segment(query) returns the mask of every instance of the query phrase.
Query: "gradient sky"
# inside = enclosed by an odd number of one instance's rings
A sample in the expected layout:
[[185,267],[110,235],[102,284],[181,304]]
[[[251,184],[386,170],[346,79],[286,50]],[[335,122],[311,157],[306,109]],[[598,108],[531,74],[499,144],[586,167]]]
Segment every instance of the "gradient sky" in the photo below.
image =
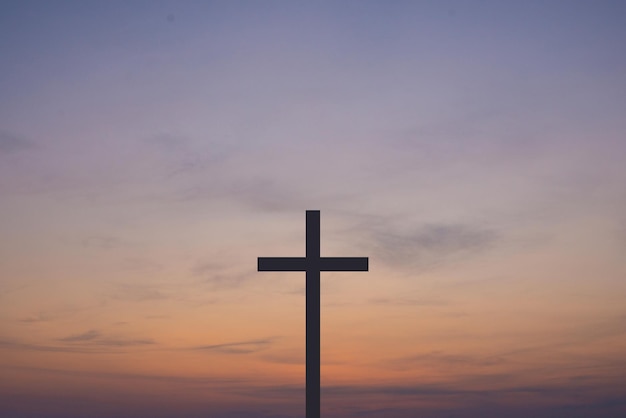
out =
[[304,256],[305,209],[321,209],[322,256],[369,256],[370,273],[322,273],[322,414],[326,418],[626,417],[626,3],[621,1],[345,1],[323,2],[3,1],[0,22],[0,411],[1,417],[292,418],[304,416],[304,273],[256,273],[257,256]]

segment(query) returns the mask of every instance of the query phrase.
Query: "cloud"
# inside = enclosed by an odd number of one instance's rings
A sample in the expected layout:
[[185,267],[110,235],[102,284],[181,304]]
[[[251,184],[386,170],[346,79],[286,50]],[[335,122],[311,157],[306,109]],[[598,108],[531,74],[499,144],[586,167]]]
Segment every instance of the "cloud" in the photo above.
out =
[[439,300],[418,299],[406,298],[373,298],[368,301],[369,303],[377,305],[402,306],[442,306],[447,304],[446,302]]
[[16,135],[7,131],[0,130],[0,154],[6,153],[7,154],[16,152],[30,148],[34,146],[32,142],[18,135]]
[[[386,360],[380,363],[380,366],[394,370],[419,370],[430,367],[446,371],[453,370],[457,373],[460,369],[477,371],[476,378],[483,378],[478,374],[478,370],[484,371],[491,366],[517,367],[521,363],[527,364],[524,374],[540,376],[555,373],[576,373],[589,370],[625,370],[626,362],[614,355],[598,355],[591,352],[584,355],[576,355],[569,352],[572,348],[582,348],[588,345],[593,346],[603,342],[609,345],[614,338],[626,335],[626,317],[622,315],[609,318],[599,321],[592,321],[582,324],[573,324],[559,332],[548,337],[539,335],[535,338],[528,338],[528,344],[518,344],[518,348],[485,353],[481,354],[449,353],[441,351],[435,351]],[[535,365],[533,360],[537,355],[559,358],[551,363],[539,363]]]
[[577,346],[591,345],[600,341],[610,339],[614,337],[626,335],[626,315],[618,315],[605,318],[587,321],[586,323],[575,323],[562,330],[559,334],[552,335],[549,339],[543,338],[541,344],[533,344],[500,353],[499,356],[505,357],[516,356],[539,351],[552,351],[556,349]]
[[114,299],[136,301],[147,301],[168,299],[170,297],[164,293],[155,285],[135,284],[122,283],[117,285],[118,289],[111,297]]
[[23,351],[39,351],[56,352],[79,353],[101,353],[122,352],[117,348],[136,347],[157,344],[153,339],[145,338],[130,338],[111,336],[104,336],[100,331],[92,329],[81,333],[69,335],[56,340],[58,344],[34,343],[28,343],[9,338],[0,338],[0,348],[11,349]]
[[163,264],[145,258],[135,257],[126,257],[122,259],[120,265],[120,269],[128,271],[143,271],[147,273],[149,272],[152,273],[163,269]]
[[240,379],[232,378],[200,377],[169,375],[147,374],[119,373],[95,371],[69,370],[44,368],[34,367],[8,366],[4,368],[15,370],[21,370],[35,372],[40,372],[48,374],[69,376],[82,377],[90,377],[106,379],[125,379],[134,380],[157,381],[162,381],[170,383],[214,384],[218,385],[239,384],[242,382]]
[[257,352],[265,349],[272,344],[275,337],[271,338],[268,338],[256,340],[244,341],[220,344],[193,347],[194,350],[198,350],[213,351],[226,354],[247,354]]
[[282,181],[278,182],[269,178],[234,179],[230,176],[223,175],[218,178],[212,178],[202,184],[183,190],[180,194],[180,199],[184,201],[207,200],[221,199],[234,201],[248,209],[257,212],[271,212],[295,210],[302,210],[307,207],[307,203],[315,199],[305,199],[297,189],[289,186]]
[[83,247],[88,248],[113,249],[124,245],[124,241],[118,238],[109,236],[94,236],[83,239],[82,244]]
[[104,351],[84,346],[69,346],[65,345],[61,346],[48,345],[44,344],[38,344],[24,343],[20,341],[12,339],[0,339],[0,348],[24,351],[39,351],[50,352],[73,353],[103,353]]
[[192,274],[203,278],[203,283],[207,284],[215,290],[217,289],[232,288],[239,286],[253,276],[249,273],[238,273],[230,272],[228,266],[224,264],[220,264],[212,262],[208,262],[206,263],[201,263],[192,268]]
[[98,339],[93,342],[96,345],[102,346],[121,347],[136,346],[151,345],[156,343],[153,339],[124,339],[106,338]]
[[159,133],[150,136],[144,139],[144,142],[148,144],[156,147],[169,154],[173,152],[179,152],[188,149],[190,142],[189,138],[184,136],[167,133]]
[[283,183],[279,183],[273,180],[267,179],[263,180],[257,179],[239,185],[235,191],[234,196],[245,205],[256,211],[271,212],[293,210],[301,210],[307,206],[305,198],[297,191]]
[[487,248],[498,239],[498,234],[493,230],[477,226],[458,224],[427,224],[418,228],[399,232],[393,229],[392,225],[375,225],[369,228],[368,236],[363,242],[367,250],[372,251],[377,258],[390,265],[397,266],[420,267],[429,267],[472,254]]
[[[352,385],[335,385],[321,386],[322,395],[329,398],[346,398],[352,396],[371,396],[386,395],[400,398],[405,397],[417,398],[448,397],[461,396],[467,399],[475,398],[479,399],[489,396],[495,396],[510,394],[533,394],[549,396],[553,394],[568,393],[575,391],[565,385],[511,385],[507,387],[479,388],[466,387],[456,382],[446,383],[423,383],[389,384],[379,383]],[[285,385],[281,386],[270,386],[258,389],[262,394],[289,397],[303,389],[298,385]]]
[[271,363],[288,364],[298,364],[302,365],[305,364],[305,351],[301,349],[282,349],[284,350],[277,351],[273,350],[273,352],[267,355],[263,355],[263,359]]
[[59,341],[68,342],[80,342],[89,341],[93,340],[101,335],[98,331],[94,330],[90,330],[80,334],[76,334],[72,335],[59,339]]
[[[385,418],[413,418],[420,416],[431,418],[476,418],[505,416],[509,418],[525,418],[529,417],[538,418],[615,418],[623,415],[625,401],[624,397],[609,397],[591,401],[587,399],[572,399],[579,393],[571,393],[569,399],[564,399],[569,394],[565,391],[558,394],[563,397],[552,399],[550,403],[544,399],[539,401],[520,392],[519,401],[515,402],[510,401],[510,395],[486,392],[480,394],[465,396],[459,395],[454,399],[447,397],[443,405],[416,404],[411,406],[391,406],[382,408],[377,405],[368,405],[364,403],[350,408],[350,413],[341,416],[352,417]],[[555,396],[550,391],[547,396]]]
[[121,301],[142,302],[158,304],[165,301],[175,301],[194,306],[201,306],[215,303],[219,300],[213,296],[210,292],[198,292],[198,283],[192,283],[187,286],[182,286],[180,281],[174,282],[162,282],[158,284],[144,283],[119,283],[113,284],[114,289],[107,295],[108,298]]
[[[457,382],[386,384],[378,382],[365,382],[361,384],[333,385],[322,386],[322,395],[328,408],[335,410],[337,416],[347,417],[352,416],[407,418],[417,416],[442,417],[462,417],[507,416],[518,418],[529,416],[541,418],[554,417],[607,417],[622,416],[617,413],[597,416],[594,411],[610,408],[623,408],[625,400],[618,387],[607,383],[572,384],[567,382],[553,382],[545,384],[516,384],[485,386],[478,387]],[[104,371],[67,370],[16,366],[4,366],[3,370],[21,371],[27,373],[55,375],[79,378],[94,378],[116,381],[161,382],[171,385],[182,385],[189,389],[208,390],[212,393],[237,395],[239,400],[243,396],[251,402],[271,400],[277,404],[289,400],[303,400],[304,388],[302,384],[271,384],[266,381],[235,378],[223,378],[207,376],[191,376],[127,373],[119,373]],[[246,408],[241,404],[228,406],[226,414],[209,414],[216,417],[229,416],[237,417],[246,416],[255,417],[264,415],[247,414],[240,408]],[[585,413],[575,414],[580,406]],[[337,408],[342,409],[346,414],[341,413]]]
[[306,293],[306,287],[304,286],[299,286],[297,287],[292,289],[292,290],[281,292],[282,293],[286,295],[293,295],[304,296]]
[[45,322],[50,320],[51,318],[52,317],[44,312],[39,312],[36,316],[32,316],[21,319],[19,319],[19,322],[26,323],[30,323]]
[[16,285],[5,283],[0,283],[0,299],[1,299],[12,293],[29,287],[29,285],[28,284],[24,284]]
[[418,368],[421,369],[425,366],[441,367],[450,366],[456,368],[462,366],[471,366],[484,367],[499,364],[504,361],[501,357],[497,356],[478,357],[465,354],[449,354],[439,351],[432,352],[388,360],[385,364],[389,368],[397,370],[406,370]]
[[159,133],[145,138],[142,142],[148,145],[145,156],[163,170],[168,178],[180,175],[188,175],[201,174],[207,170],[211,170],[222,163],[226,162],[233,155],[234,151],[232,144],[213,141],[209,140],[195,141],[191,138],[184,135],[169,133]]
[[89,305],[80,307],[78,306],[67,306],[65,307],[47,311],[39,311],[37,314],[29,316],[25,318],[19,319],[16,321],[27,324],[52,321],[61,318],[66,318],[74,316],[83,312],[99,308],[103,306],[104,302],[100,301],[99,303],[89,306]]
[[155,344],[154,340],[150,339],[131,339],[125,338],[103,337],[100,331],[94,330],[90,330],[79,334],[74,334],[60,339],[57,341],[75,343],[81,343],[100,346],[122,347]]

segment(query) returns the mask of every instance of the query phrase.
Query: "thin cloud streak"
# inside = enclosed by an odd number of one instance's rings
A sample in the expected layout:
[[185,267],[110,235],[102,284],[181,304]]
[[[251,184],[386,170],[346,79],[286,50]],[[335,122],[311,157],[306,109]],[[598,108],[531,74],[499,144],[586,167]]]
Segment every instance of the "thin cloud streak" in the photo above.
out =
[[228,343],[197,346],[192,348],[193,350],[212,351],[227,354],[246,354],[255,353],[267,349],[272,344],[273,344],[276,337],[274,337],[256,340],[242,341]]
[[66,342],[80,342],[89,341],[93,340],[101,335],[98,331],[94,330],[90,330],[80,334],[76,334],[72,335],[59,339],[59,341]]
[[5,154],[9,154],[32,148],[34,147],[34,143],[20,136],[4,130],[0,130],[0,155]]
[[58,375],[80,377],[84,377],[119,380],[133,380],[160,381],[168,383],[183,384],[214,384],[218,387],[222,385],[240,384],[246,381],[243,379],[233,378],[199,377],[168,375],[150,374],[128,373],[120,373],[97,371],[73,370],[34,367],[12,366],[7,366],[3,369]]
[[[59,352],[60,353],[85,353],[89,354],[112,353],[118,353],[127,352],[117,349],[134,349],[149,346],[156,346],[157,344],[153,339],[143,338],[123,338],[108,336],[104,336],[100,331],[92,329],[78,334],[74,334],[54,340],[63,344],[27,343],[14,338],[4,338],[0,339],[0,348],[15,350]],[[103,350],[104,347],[110,348],[107,350]]]
[[192,272],[193,275],[202,278],[202,283],[208,285],[212,290],[229,289],[240,287],[253,277],[253,274],[249,272],[244,273],[232,272],[232,264],[219,263],[211,261],[200,263],[193,267]]
[[36,344],[24,343],[16,340],[6,339],[0,339],[0,348],[23,351],[39,351],[48,352],[71,353],[76,353],[97,354],[110,352],[83,346],[55,346],[40,344]]
[[425,299],[403,298],[373,298],[368,300],[369,304],[377,305],[392,306],[445,306],[449,304],[443,300],[435,299]]
[[443,264],[456,261],[487,250],[494,245],[501,238],[499,233],[486,227],[458,224],[428,224],[415,228],[408,226],[404,231],[397,231],[391,223],[380,219],[377,223],[370,226],[366,225],[361,225],[354,229],[355,233],[363,234],[362,245],[363,250],[372,252],[372,257],[391,266],[415,269],[431,268]]

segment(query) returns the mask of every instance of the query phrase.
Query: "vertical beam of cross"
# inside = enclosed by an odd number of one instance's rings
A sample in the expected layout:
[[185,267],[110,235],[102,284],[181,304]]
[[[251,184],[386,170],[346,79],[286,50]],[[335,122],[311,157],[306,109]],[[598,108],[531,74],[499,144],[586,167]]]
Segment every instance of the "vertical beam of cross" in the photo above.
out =
[[305,284],[306,288],[306,376],[306,418],[320,418],[321,390],[321,316],[320,275],[320,268],[313,265],[320,260],[320,211],[306,211],[306,245],[305,249],[307,264]]
[[306,418],[320,418],[320,271],[368,271],[368,257],[320,257],[320,210],[306,210],[306,257],[258,257],[258,271],[306,271]]

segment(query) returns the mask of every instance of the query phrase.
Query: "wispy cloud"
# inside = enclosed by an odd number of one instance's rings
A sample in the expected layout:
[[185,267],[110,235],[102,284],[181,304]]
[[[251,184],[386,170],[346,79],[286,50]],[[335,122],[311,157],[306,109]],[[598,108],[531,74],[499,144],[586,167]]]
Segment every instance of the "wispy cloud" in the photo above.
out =
[[96,330],[90,330],[83,333],[70,335],[60,339],[57,341],[73,343],[81,343],[98,346],[123,347],[150,345],[155,344],[154,339],[120,338],[103,336],[102,333]]
[[199,263],[192,268],[192,275],[202,278],[202,283],[209,285],[213,290],[238,287],[252,277],[251,273],[234,272],[230,266],[230,265],[212,262],[207,262],[203,263]]
[[211,345],[197,346],[192,348],[195,350],[213,351],[228,354],[247,354],[257,352],[268,348],[274,341],[276,337],[262,339],[245,341],[243,341]]
[[119,283],[116,287],[118,287],[111,297],[114,299],[136,301],[147,301],[168,299],[170,297],[168,294],[164,293],[162,289],[156,285]]
[[126,243],[119,238],[110,236],[92,236],[86,238],[82,240],[82,246],[87,248],[112,249],[122,246]]
[[141,142],[148,147],[142,147],[148,157],[156,167],[167,178],[182,176],[206,175],[212,173],[235,154],[234,145],[210,140],[196,140],[186,135],[163,132],[146,137]]
[[11,153],[16,152],[30,148],[34,146],[33,142],[26,139],[21,136],[4,130],[0,130],[0,155],[4,153]]
[[223,385],[241,383],[242,379],[231,378],[201,377],[153,374],[123,373],[117,373],[101,371],[91,371],[77,370],[57,369],[33,367],[17,367],[6,367],[13,370],[19,370],[44,373],[49,374],[69,376],[80,377],[90,377],[106,379],[125,379],[134,380],[157,381],[162,381],[172,383],[214,384],[219,385]]
[[198,282],[192,283],[188,286],[181,286],[181,282],[162,282],[157,284],[147,283],[117,283],[113,285],[113,289],[106,296],[114,301],[120,301],[141,302],[157,304],[166,301],[174,301],[195,306],[200,306],[217,303],[218,299],[209,292],[198,292]]
[[130,339],[108,338],[100,338],[93,341],[94,345],[102,346],[117,347],[125,347],[136,346],[153,345],[157,343],[152,339]]
[[143,142],[164,152],[171,155],[172,152],[179,152],[187,150],[190,144],[190,140],[188,137],[171,133],[166,133],[162,132],[147,137],[143,139]]
[[[465,385],[460,382],[453,381],[438,383],[423,383],[389,384],[374,382],[369,384],[337,385],[321,386],[322,394],[330,400],[340,398],[371,396],[381,397],[382,396],[400,399],[407,397],[417,400],[421,398],[431,400],[438,397],[449,398],[457,397],[457,399],[470,402],[483,399],[487,396],[504,399],[510,395],[535,395],[548,397],[558,395],[570,396],[574,393],[580,393],[592,389],[579,386],[575,390],[566,383],[558,384],[510,384],[505,386],[477,388]],[[259,396],[267,395],[271,396],[284,397],[292,396],[302,389],[297,385],[285,385],[281,386],[271,386],[259,389]]]
[[1,299],[12,293],[28,287],[30,285],[26,284],[14,285],[6,283],[0,283],[0,299]]
[[[542,418],[573,416],[567,412],[582,410],[584,414],[573,415],[577,417],[588,416],[607,417],[622,416],[617,413],[626,403],[619,389],[605,384],[599,386],[594,383],[551,382],[543,384],[533,384],[513,383],[509,385],[473,387],[457,381],[431,383],[409,382],[401,384],[392,384],[377,382],[341,385],[326,385],[321,388],[327,406],[343,417],[408,418],[418,415],[440,418],[455,416],[477,418],[494,414],[519,418],[530,416]],[[304,387],[299,384],[273,384],[257,380],[203,376],[188,376],[132,373],[118,373],[102,371],[66,370],[32,367],[16,367],[6,366],[5,370],[42,375],[54,375],[72,378],[91,378],[116,381],[163,382],[169,385],[182,385],[187,388],[199,388],[216,393],[244,396],[252,403],[261,400],[285,401],[302,398]],[[277,417],[281,415],[256,413],[253,407],[239,405],[222,414],[210,415],[218,417]],[[606,414],[596,414],[597,411],[606,411]],[[547,399],[552,401],[546,406]]]
[[438,299],[424,299],[404,298],[398,297],[400,298],[373,298],[368,301],[371,304],[379,305],[400,306],[441,306],[446,305],[446,302]]
[[79,342],[90,341],[95,339],[101,335],[98,331],[94,330],[90,330],[83,333],[78,334],[74,334],[63,338],[60,338],[59,341],[68,342]]
[[613,337],[622,336],[626,335],[626,315],[618,315],[600,319],[591,320],[585,323],[579,323],[571,325],[566,328],[559,333],[546,338],[541,338],[541,343],[529,344],[516,349],[503,352],[498,355],[504,357],[515,356],[540,351],[549,351],[561,348],[597,343],[598,341],[607,340]]
[[216,178],[212,178],[180,192],[180,200],[187,201],[222,199],[235,202],[248,209],[257,212],[270,212],[290,210],[301,210],[307,207],[307,200],[294,188],[282,181],[277,181],[270,178],[259,178],[239,179],[231,175],[226,175]]
[[53,342],[26,342],[13,338],[0,338],[0,348],[27,351],[37,351],[77,353],[108,353],[123,352],[118,349],[126,348],[157,345],[155,341],[149,338],[136,338],[123,336],[109,335],[104,335],[102,332],[92,329],[81,333],[73,334],[57,339]]
[[87,311],[91,311],[102,307],[104,303],[102,300],[92,305],[76,306],[68,305],[54,309],[36,312],[38,313],[16,320],[19,322],[25,324],[30,324],[53,321],[62,318],[72,317]]
[[[429,267],[475,253],[484,250],[494,243],[500,237],[494,230],[479,226],[459,224],[427,224],[417,228],[399,231],[391,225],[376,225],[370,226],[363,245],[379,259],[388,264],[395,266],[416,267],[420,268]],[[368,230],[367,225],[364,230]]]
[[504,361],[501,357],[493,356],[486,357],[484,356],[474,356],[467,354],[450,354],[440,351],[435,351],[427,353],[393,359],[385,362],[386,366],[392,369],[399,370],[405,370],[417,368],[422,368],[426,366],[445,367],[449,366],[453,367],[466,366],[477,366],[484,367],[499,364]]
[[109,352],[89,346],[81,345],[77,346],[69,345],[51,345],[45,344],[27,343],[13,339],[0,339],[0,348],[22,351],[40,351],[47,352],[70,353],[90,353],[95,354]]
[[305,364],[305,351],[301,349],[285,349],[281,350],[272,350],[272,352],[268,354],[263,356],[263,360],[267,361],[271,363],[288,364]]
[[17,320],[20,322],[25,323],[35,323],[48,321],[52,318],[51,317],[50,315],[44,312],[39,312],[37,315],[31,316]]
[[265,179],[257,179],[240,185],[232,196],[245,205],[256,211],[264,211],[271,212],[306,208],[306,199],[295,189],[280,181]]

